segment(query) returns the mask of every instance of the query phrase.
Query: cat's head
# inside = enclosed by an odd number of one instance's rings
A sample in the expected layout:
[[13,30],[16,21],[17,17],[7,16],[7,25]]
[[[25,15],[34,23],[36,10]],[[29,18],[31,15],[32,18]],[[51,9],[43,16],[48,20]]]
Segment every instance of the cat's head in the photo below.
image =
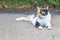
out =
[[42,8],[37,6],[37,13],[39,17],[44,16],[46,16],[48,13],[48,5],[46,8]]

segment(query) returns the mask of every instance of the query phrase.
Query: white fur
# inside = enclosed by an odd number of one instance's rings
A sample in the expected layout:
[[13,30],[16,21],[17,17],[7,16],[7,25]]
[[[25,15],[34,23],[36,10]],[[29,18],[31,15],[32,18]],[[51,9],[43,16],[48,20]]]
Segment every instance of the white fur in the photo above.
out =
[[42,30],[42,27],[40,26],[37,28],[40,30]]

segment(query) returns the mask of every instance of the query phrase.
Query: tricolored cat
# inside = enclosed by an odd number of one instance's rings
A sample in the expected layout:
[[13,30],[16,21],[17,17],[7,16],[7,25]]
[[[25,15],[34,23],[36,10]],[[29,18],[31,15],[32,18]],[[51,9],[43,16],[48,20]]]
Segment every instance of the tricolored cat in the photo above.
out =
[[24,17],[16,18],[16,21],[28,21],[33,24],[36,28],[41,29],[44,27],[49,28],[47,29],[51,29],[51,22],[50,24],[51,19],[51,15],[49,11],[48,10],[48,6],[45,8],[41,8],[37,6],[37,12],[38,13],[34,14]]

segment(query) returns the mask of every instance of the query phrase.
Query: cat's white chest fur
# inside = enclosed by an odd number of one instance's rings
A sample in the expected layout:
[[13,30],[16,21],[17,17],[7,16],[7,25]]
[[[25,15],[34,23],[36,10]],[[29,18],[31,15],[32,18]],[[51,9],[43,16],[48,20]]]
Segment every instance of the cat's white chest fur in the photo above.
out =
[[44,16],[42,16],[42,19],[38,18],[37,19],[38,22],[43,26],[44,25],[48,25],[46,24],[50,23],[51,19],[51,16],[49,12],[48,15]]

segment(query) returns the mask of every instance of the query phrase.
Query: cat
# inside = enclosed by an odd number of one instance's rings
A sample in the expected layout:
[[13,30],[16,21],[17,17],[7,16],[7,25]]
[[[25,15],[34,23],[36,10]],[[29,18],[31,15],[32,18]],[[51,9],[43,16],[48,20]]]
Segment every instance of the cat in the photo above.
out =
[[49,9],[48,5],[46,8],[40,8],[38,5],[37,7],[37,12],[38,13],[34,14],[24,17],[16,18],[16,21],[28,21],[36,27],[36,28],[41,29],[44,27],[49,28],[47,29],[51,29],[51,22],[50,24],[51,20],[51,15],[48,9]]

